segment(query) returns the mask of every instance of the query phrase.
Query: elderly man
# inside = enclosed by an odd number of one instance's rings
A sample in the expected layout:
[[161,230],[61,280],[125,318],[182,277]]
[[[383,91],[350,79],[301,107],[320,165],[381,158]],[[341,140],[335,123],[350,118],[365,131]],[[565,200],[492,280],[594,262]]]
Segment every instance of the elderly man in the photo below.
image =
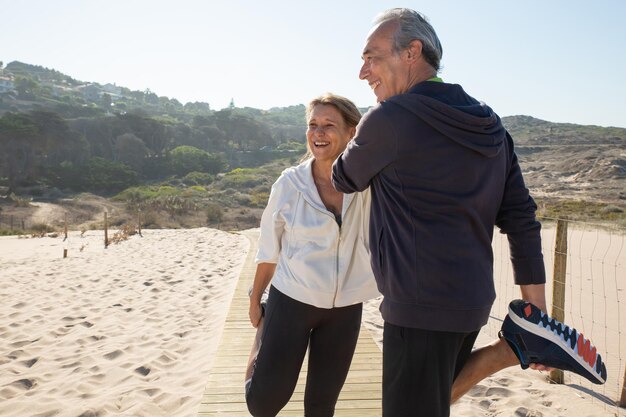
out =
[[489,107],[468,95],[460,85],[445,83],[437,76],[443,50],[434,29],[421,14],[409,9],[391,9],[378,16],[366,40],[360,78],[367,81],[379,103],[363,117],[354,138],[333,166],[333,182],[337,190],[347,193],[363,190],[371,185],[372,199],[370,236],[372,265],[380,292],[385,296],[380,310],[385,321],[383,344],[383,415],[388,417],[417,416],[449,416],[449,404],[481,379],[502,368],[523,362],[524,351],[515,346],[515,334],[508,338],[516,353],[502,339],[470,355],[480,328],[486,323],[495,296],[491,240],[495,226],[508,235],[515,281],[520,286],[522,298],[545,312],[545,273],[541,249],[540,226],[535,217],[536,206],[525,186],[511,138],[498,117]]

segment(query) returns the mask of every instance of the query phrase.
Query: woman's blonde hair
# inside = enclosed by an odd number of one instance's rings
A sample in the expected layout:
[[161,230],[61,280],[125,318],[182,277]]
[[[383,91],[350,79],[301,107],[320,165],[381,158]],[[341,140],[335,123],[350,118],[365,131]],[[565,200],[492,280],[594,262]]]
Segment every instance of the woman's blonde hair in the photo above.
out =
[[[361,113],[352,101],[342,96],[331,93],[326,93],[311,100],[307,106],[305,114],[305,117],[307,124],[315,106],[320,105],[328,105],[332,106],[338,110],[348,127],[355,128],[358,124],[361,118]],[[309,147],[308,140],[307,142],[307,153],[300,160],[303,161],[311,157],[312,153]]]

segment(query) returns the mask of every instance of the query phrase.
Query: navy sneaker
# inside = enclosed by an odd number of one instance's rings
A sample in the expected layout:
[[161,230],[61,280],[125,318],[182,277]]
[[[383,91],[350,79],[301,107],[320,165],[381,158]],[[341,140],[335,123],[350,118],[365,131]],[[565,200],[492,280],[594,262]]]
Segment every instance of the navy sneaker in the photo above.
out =
[[606,367],[593,345],[574,329],[569,327],[550,317],[532,304],[523,300],[514,300],[509,305],[509,312],[503,323],[499,336],[507,341],[518,358],[523,369],[528,368],[529,364],[534,363],[573,372],[582,376],[596,384],[604,384],[607,377]]

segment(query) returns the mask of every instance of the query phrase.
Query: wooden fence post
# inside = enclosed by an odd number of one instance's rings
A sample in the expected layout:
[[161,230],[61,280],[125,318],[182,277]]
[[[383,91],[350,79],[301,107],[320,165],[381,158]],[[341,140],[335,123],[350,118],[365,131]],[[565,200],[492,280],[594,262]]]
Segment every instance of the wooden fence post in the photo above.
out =
[[[568,224],[566,220],[560,219],[557,222],[554,255],[553,284],[552,305],[551,317],[563,323],[565,314],[564,305],[565,307],[565,288],[566,276],[567,254],[567,232]],[[562,370],[554,370],[550,372],[550,379],[551,383],[560,384],[564,384],[564,375]]]
[[622,407],[626,407],[626,368],[625,366],[623,385],[622,383],[622,388],[621,397],[619,402],[619,406]]
[[67,213],[66,211],[64,218],[64,241],[67,240],[68,236],[67,216]]
[[104,215],[104,243],[106,249],[108,246],[108,228],[107,217],[107,213],[105,210]]

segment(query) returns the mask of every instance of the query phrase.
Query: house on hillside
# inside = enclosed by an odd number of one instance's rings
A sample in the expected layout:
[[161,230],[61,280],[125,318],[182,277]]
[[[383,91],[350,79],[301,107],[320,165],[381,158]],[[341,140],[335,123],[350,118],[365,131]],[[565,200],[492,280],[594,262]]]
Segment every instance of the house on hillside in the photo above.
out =
[[0,93],[4,93],[6,92],[13,91],[15,87],[15,85],[12,79],[8,77],[0,76]]
[[94,102],[99,100],[102,94],[101,88],[95,84],[87,84],[76,87],[76,90],[80,92],[85,100],[88,101]]
[[102,91],[103,91],[109,94],[110,96],[115,97],[122,97],[122,88],[115,85],[115,84],[108,83],[102,86]]

